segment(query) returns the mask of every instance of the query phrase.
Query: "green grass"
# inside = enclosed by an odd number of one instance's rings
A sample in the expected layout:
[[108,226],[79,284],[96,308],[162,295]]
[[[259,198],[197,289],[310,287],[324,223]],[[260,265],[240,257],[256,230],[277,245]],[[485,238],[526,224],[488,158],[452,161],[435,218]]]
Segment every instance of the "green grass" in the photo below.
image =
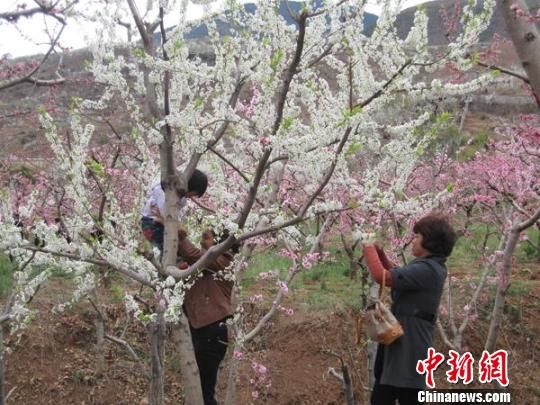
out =
[[540,260],[540,230],[536,227],[531,227],[526,231],[526,235],[528,240],[521,242],[520,247],[518,251],[518,257],[527,260]]
[[488,251],[492,251],[497,248],[500,240],[500,236],[495,226],[486,224],[474,224],[469,227],[470,234],[466,236],[461,236],[457,241],[452,254],[449,258],[448,262],[449,266],[465,266],[479,259],[485,242]]
[[[501,235],[498,231],[498,227],[490,224],[474,224],[469,227],[470,235],[459,237],[452,253],[448,260],[449,267],[461,267],[465,268],[475,262],[481,259],[481,254],[484,244],[486,245],[488,254],[494,252],[499,246]],[[519,242],[514,252],[514,256],[517,260],[523,262],[540,260],[540,230],[533,228],[529,228],[526,232],[528,240],[523,240]]]
[[[313,310],[352,307],[358,307],[360,298],[360,280],[350,280],[348,259],[338,254],[330,261],[317,264],[308,270],[303,270],[298,273],[289,287],[288,302],[292,301]],[[247,296],[251,294],[256,283],[262,283],[264,290],[269,290],[270,300],[277,289],[273,281],[260,281],[258,276],[261,272],[278,271],[282,281],[286,278],[291,264],[290,260],[275,253],[269,253],[265,252],[255,256],[249,266],[242,281],[242,289]]]
[[0,297],[2,298],[6,297],[11,290],[13,285],[13,273],[15,269],[15,266],[10,260],[7,256],[0,255]]
[[[11,261],[8,256],[0,254],[0,298],[5,298],[13,288],[14,282],[13,275],[17,268],[17,264]],[[67,273],[59,267],[50,268],[46,266],[32,266],[30,269],[30,277],[31,279],[35,277],[39,274],[48,269],[51,273],[50,277],[55,278],[73,279],[73,274]]]
[[[345,254],[337,250],[339,244],[336,240],[328,244],[332,254],[332,260],[318,264],[307,270],[302,270],[295,278],[290,286],[286,302],[293,303],[315,310],[320,310],[338,308],[358,308],[360,304],[361,284],[359,279],[353,280],[349,279],[349,261]],[[479,276],[478,269],[483,264],[481,254],[484,244],[487,248],[487,252],[492,252],[499,246],[500,236],[495,225],[477,223],[469,227],[469,235],[459,238],[452,254],[448,261],[450,272],[454,269],[462,269],[472,277],[472,282],[476,282]],[[258,252],[251,261],[242,281],[242,290],[244,295],[254,294],[257,289],[264,291],[265,299],[269,302],[277,291],[277,287],[273,281],[261,281],[258,276],[262,272],[277,271],[281,280],[286,278],[291,264],[290,260],[277,254],[278,248],[271,251]],[[520,242],[516,250],[515,255],[518,260],[530,260],[536,256],[535,246],[530,243]],[[513,278],[508,292],[508,296],[520,296],[529,294],[530,287],[527,283]],[[536,244],[539,237],[537,229],[530,229],[528,234],[530,241]],[[490,295],[495,295],[493,290]]]

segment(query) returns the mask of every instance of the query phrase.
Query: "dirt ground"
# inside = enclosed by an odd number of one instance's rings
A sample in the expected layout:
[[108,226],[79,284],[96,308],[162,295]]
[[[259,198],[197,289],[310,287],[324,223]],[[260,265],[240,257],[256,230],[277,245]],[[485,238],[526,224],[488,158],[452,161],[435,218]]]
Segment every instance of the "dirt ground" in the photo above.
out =
[[[110,342],[105,343],[106,368],[101,376],[96,373],[95,352],[95,312],[89,304],[80,304],[61,315],[51,312],[55,301],[67,294],[64,280],[56,280],[41,291],[34,304],[42,312],[21,335],[6,339],[10,350],[6,360],[8,404],[78,404],[82,405],[101,404],[130,405],[139,403],[146,393],[147,385],[137,366],[122,348]],[[279,313],[262,334],[252,342],[241,365],[237,385],[237,404],[343,404],[345,400],[338,380],[327,371],[332,367],[341,372],[339,355],[349,368],[358,404],[368,404],[366,349],[356,345],[352,310],[309,311],[300,303],[292,302],[296,314],[290,318]],[[518,308],[508,313],[499,340],[499,346],[509,351],[509,374],[514,404],[540,404],[540,366],[538,361],[540,324],[537,318],[540,292],[538,281],[530,279],[532,287],[523,295],[509,297],[509,308]],[[112,302],[105,305],[108,318],[107,332],[118,335],[125,329],[125,338],[143,360],[147,360],[147,340],[144,326],[132,321],[126,325],[123,303]],[[182,404],[182,386],[173,346],[167,348],[166,396],[168,404]],[[465,344],[477,360],[481,353],[488,326],[488,320],[480,320],[466,332]],[[258,390],[259,396],[255,400],[252,393],[256,388],[253,381],[252,360],[268,368],[270,387]],[[229,366],[228,360],[223,364],[218,385],[218,399],[224,399]],[[440,368],[436,375],[437,388],[445,388],[444,371]],[[437,335],[436,346],[443,353],[448,351]]]

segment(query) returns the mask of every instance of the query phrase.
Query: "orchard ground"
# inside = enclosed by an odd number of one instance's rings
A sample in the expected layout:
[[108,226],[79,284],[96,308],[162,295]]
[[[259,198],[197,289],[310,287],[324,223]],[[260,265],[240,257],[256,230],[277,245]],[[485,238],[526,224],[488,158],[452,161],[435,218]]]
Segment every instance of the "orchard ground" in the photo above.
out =
[[[248,347],[241,362],[241,370],[237,384],[237,403],[302,404],[343,404],[344,400],[340,382],[328,372],[329,367],[341,372],[339,355],[349,367],[358,405],[368,402],[366,348],[355,344],[356,334],[353,320],[360,307],[360,278],[350,280],[347,256],[336,247],[333,251],[333,259],[298,275],[282,305],[295,311],[291,317],[280,311]],[[31,305],[40,312],[19,337],[11,336],[7,341],[10,351],[7,357],[7,392],[12,391],[8,403],[19,404],[138,404],[147,391],[147,384],[137,364],[123,348],[109,341],[105,342],[106,369],[102,375],[96,374],[95,329],[96,312],[86,299],[60,314],[51,311],[55,305],[69,300],[72,280],[58,271],[56,276],[39,292]],[[540,264],[537,253],[531,259],[531,252],[521,248],[516,260],[506,306],[503,328],[496,347],[508,350],[510,386],[515,404],[535,404],[540,402],[540,366],[538,362],[540,325],[537,315],[540,309]],[[126,315],[122,299],[126,286],[119,277],[112,275],[97,292],[107,315],[106,333],[118,336],[129,342],[143,362],[147,361],[148,351],[147,334],[143,326]],[[259,253],[245,275],[242,292],[247,302],[252,294],[263,294],[264,305],[246,305],[247,322],[256,322],[269,307],[278,287],[259,280],[258,272],[276,269],[287,270],[287,260],[269,251]],[[482,262],[468,253],[469,244],[462,243],[449,264],[450,273],[454,278],[454,290],[459,292],[454,309],[460,307]],[[490,286],[487,302],[477,308],[478,319],[470,323],[464,335],[464,347],[473,354],[477,364],[485,342],[495,286]],[[166,404],[183,404],[178,360],[173,344],[166,347]],[[229,366],[227,359],[222,366],[218,387],[218,399],[224,399]],[[438,389],[447,387],[444,364],[437,370],[435,379]],[[253,360],[267,368],[266,375],[258,379],[252,369]],[[436,331],[436,349],[447,356],[448,350]],[[472,387],[480,387],[476,375]],[[2,269],[9,267],[4,257]]]

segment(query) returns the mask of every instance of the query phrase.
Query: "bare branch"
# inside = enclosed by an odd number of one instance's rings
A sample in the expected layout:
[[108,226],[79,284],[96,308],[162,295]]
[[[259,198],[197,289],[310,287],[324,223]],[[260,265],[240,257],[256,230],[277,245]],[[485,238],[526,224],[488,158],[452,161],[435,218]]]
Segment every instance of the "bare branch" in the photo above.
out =
[[62,257],[77,261],[90,263],[99,266],[105,266],[110,267],[123,274],[142,284],[147,286],[153,288],[152,284],[148,279],[137,273],[131,270],[123,268],[113,265],[105,260],[101,260],[89,258],[81,258],[79,255],[75,254],[66,253],[53,251],[48,249],[38,247],[31,245],[25,245],[20,247],[27,250],[34,251],[49,254],[53,256]]
[[382,87],[365,100],[355,105],[353,108],[358,108],[358,107],[362,108],[369,104],[374,100],[382,95],[386,89],[396,78],[400,76],[407,67],[412,64],[412,60],[409,59],[392,75]]
[[[245,343],[249,342],[252,339],[261,331],[264,326],[274,315],[281,303],[284,297],[285,291],[280,287],[272,303],[271,307],[266,314],[262,317],[254,328],[244,336],[243,341]],[[292,259],[292,265],[293,271],[289,271],[287,278],[284,283],[288,287],[298,272],[298,264],[296,259]]]
[[[278,131],[281,125],[285,104],[292,79],[296,73],[301,59],[304,45],[306,29],[306,23],[307,13],[301,13],[297,20],[298,26],[298,33],[295,54],[288,67],[284,77],[282,87],[278,95],[276,106],[276,118],[273,125],[272,134],[275,135]],[[255,201],[259,185],[266,167],[267,162],[272,152],[272,148],[268,148],[263,154],[260,160],[255,173],[253,184],[250,188],[246,202],[236,221],[240,230],[244,227],[252,207]]]
[[151,379],[151,375],[144,365],[144,364],[140,358],[129,344],[128,342],[122,339],[106,334],[105,338],[118,345],[122,346],[136,362],[141,370],[141,371],[144,376],[148,381]]
[[31,78],[41,67],[48,58],[56,46],[65,27],[64,24],[51,44],[47,52],[43,57],[37,66],[24,76],[2,85],[0,85],[0,91],[13,87],[24,82],[28,82],[33,83],[39,85],[53,85],[61,83],[66,80],[60,76],[57,71],[58,79],[52,80],[50,81]]
[[130,10],[136,26],[143,41],[144,46],[148,53],[152,53],[153,45],[151,36],[145,27],[143,22],[141,18],[137,7],[133,0],[127,0]]
[[236,172],[239,174],[246,183],[249,183],[249,180],[246,175],[229,160],[219,152],[210,146],[208,149],[222,160],[228,165]]
[[531,217],[530,217],[526,220],[516,225],[516,228],[515,226],[517,232],[521,232],[526,229],[538,222],[540,218],[540,206]]
[[37,1],[34,2],[39,6],[34,8],[24,9],[21,8],[15,11],[12,11],[0,13],[0,20],[5,20],[11,23],[15,23],[21,18],[28,18],[34,15],[39,14],[43,14],[50,17],[54,18],[64,25],[66,23],[62,15],[64,13],[75,5],[80,0],[75,0],[68,4],[63,8],[57,11],[57,7],[61,0],[58,0],[54,3],[47,4],[43,2]]
[[13,386],[7,394],[5,398],[6,403],[7,402],[9,398],[12,394],[18,387],[19,386]]
[[491,65],[481,62],[477,62],[478,65],[489,69],[494,71],[498,71],[505,74],[515,77],[521,80],[527,84],[530,84],[530,80],[525,76],[516,72],[503,68],[499,66]]
[[437,318],[436,323],[441,336],[445,344],[450,348],[454,350],[456,350],[457,349],[451,340],[450,340],[446,331],[443,327],[441,321],[440,323],[440,319]]
[[14,316],[11,314],[5,314],[1,316],[0,317],[0,325],[1,325],[6,322],[10,320]]

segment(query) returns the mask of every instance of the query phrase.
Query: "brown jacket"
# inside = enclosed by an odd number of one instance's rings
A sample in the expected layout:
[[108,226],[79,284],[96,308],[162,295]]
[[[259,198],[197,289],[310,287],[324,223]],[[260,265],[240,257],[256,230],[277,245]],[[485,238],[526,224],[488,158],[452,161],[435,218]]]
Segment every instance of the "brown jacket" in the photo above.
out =
[[[186,293],[184,301],[184,308],[191,326],[195,329],[203,327],[232,315],[234,311],[231,304],[231,297],[233,286],[233,281],[223,280],[223,276],[218,276],[214,277],[217,271],[224,270],[231,262],[233,258],[231,254],[224,253],[215,260],[207,265],[207,269],[203,270],[202,275],[199,275],[194,284]],[[179,239],[178,254],[184,258],[190,265],[195,262],[205,253],[196,247],[185,237]]]

